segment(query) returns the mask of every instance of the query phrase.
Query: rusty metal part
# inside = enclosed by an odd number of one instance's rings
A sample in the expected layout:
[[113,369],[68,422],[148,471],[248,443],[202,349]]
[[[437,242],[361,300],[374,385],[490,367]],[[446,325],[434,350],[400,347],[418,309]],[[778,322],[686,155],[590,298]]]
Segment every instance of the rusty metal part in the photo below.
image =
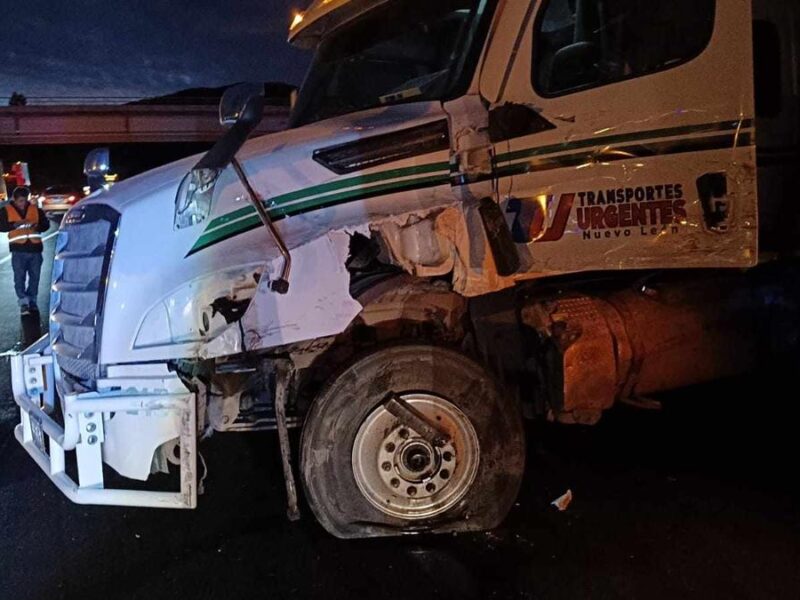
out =
[[593,295],[572,294],[537,300],[522,308],[522,321],[537,330],[543,339],[547,364],[556,365],[547,374],[551,416],[562,422],[592,424],[618,400],[642,406],[639,399],[653,393],[708,381],[754,368],[758,353],[758,315],[763,303],[759,291],[741,275],[685,278],[665,276],[658,284],[640,285]]
[[624,397],[619,400],[622,403],[638,409],[652,411],[659,411],[664,407],[660,401],[648,398],[638,397]]
[[439,429],[436,425],[432,423],[420,412],[408,403],[400,396],[396,394],[392,394],[390,398],[383,405],[389,413],[398,419],[401,424],[414,430],[429,444],[434,447],[443,447],[451,440],[446,431]]
[[525,307],[522,312],[523,322],[534,327],[552,341],[547,350],[557,356],[548,362],[559,367],[556,373],[549,373],[551,407],[557,419],[563,422],[593,424],[599,419],[603,411],[611,407],[617,395],[621,371],[625,371],[625,364],[620,364],[619,357],[630,353],[617,351],[618,341],[605,315],[608,307],[601,307],[601,301],[585,296],[573,296],[537,305]]
[[298,505],[297,489],[291,462],[291,454],[286,417],[286,403],[290,382],[293,374],[292,367],[289,361],[280,359],[275,361],[276,390],[275,399],[275,409],[282,464],[287,493],[287,515],[290,521],[297,521],[300,517]]

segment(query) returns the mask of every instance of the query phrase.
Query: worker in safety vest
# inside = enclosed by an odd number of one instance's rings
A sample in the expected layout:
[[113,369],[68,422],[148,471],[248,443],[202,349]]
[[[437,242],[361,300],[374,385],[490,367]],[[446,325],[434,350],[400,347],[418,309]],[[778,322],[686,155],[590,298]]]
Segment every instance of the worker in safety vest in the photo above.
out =
[[0,210],[0,231],[8,232],[9,248],[11,253],[16,295],[23,315],[38,312],[37,301],[40,273],[43,260],[42,255],[43,248],[42,233],[48,230],[50,225],[45,213],[30,201],[30,190],[26,187],[17,187],[13,192],[11,201]]

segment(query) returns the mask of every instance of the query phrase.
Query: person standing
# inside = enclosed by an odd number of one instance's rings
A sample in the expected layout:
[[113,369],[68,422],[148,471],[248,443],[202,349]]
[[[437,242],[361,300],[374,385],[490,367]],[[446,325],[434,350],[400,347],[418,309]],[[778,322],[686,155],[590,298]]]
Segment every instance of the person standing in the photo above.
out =
[[26,187],[18,187],[13,191],[11,201],[0,212],[0,231],[8,233],[9,245],[16,292],[22,315],[38,312],[37,301],[39,282],[43,259],[42,255],[43,249],[42,234],[49,229],[50,223],[43,211],[30,201],[30,190]]

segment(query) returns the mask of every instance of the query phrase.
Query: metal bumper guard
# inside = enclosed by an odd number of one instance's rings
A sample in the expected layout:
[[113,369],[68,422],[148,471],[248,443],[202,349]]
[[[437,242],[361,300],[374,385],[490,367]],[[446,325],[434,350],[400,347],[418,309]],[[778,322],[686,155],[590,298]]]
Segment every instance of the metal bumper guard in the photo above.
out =
[[[51,417],[57,398],[53,358],[50,352],[48,336],[44,336],[25,351],[11,358],[13,394],[21,412],[21,423],[15,427],[15,437],[53,482],[72,501],[79,504],[113,505],[168,508],[196,508],[196,410],[195,397],[175,374],[168,371],[166,365],[143,365],[109,368],[108,379],[98,380],[98,389],[109,391],[65,395],[61,400],[64,428]],[[180,492],[110,489],[104,487],[103,462],[116,466],[133,462],[149,471],[154,449],[142,446],[140,440],[147,437],[148,430],[174,432],[180,444]],[[65,471],[65,452],[76,452],[78,484]]]

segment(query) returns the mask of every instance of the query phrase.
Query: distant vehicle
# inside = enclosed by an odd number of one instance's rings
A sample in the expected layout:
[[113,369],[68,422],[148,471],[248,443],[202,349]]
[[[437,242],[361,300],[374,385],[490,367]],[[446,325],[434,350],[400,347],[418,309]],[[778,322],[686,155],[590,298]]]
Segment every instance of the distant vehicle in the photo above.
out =
[[64,185],[49,186],[41,193],[38,199],[40,208],[49,216],[56,216],[65,214],[69,209],[83,197],[82,192],[73,187]]

